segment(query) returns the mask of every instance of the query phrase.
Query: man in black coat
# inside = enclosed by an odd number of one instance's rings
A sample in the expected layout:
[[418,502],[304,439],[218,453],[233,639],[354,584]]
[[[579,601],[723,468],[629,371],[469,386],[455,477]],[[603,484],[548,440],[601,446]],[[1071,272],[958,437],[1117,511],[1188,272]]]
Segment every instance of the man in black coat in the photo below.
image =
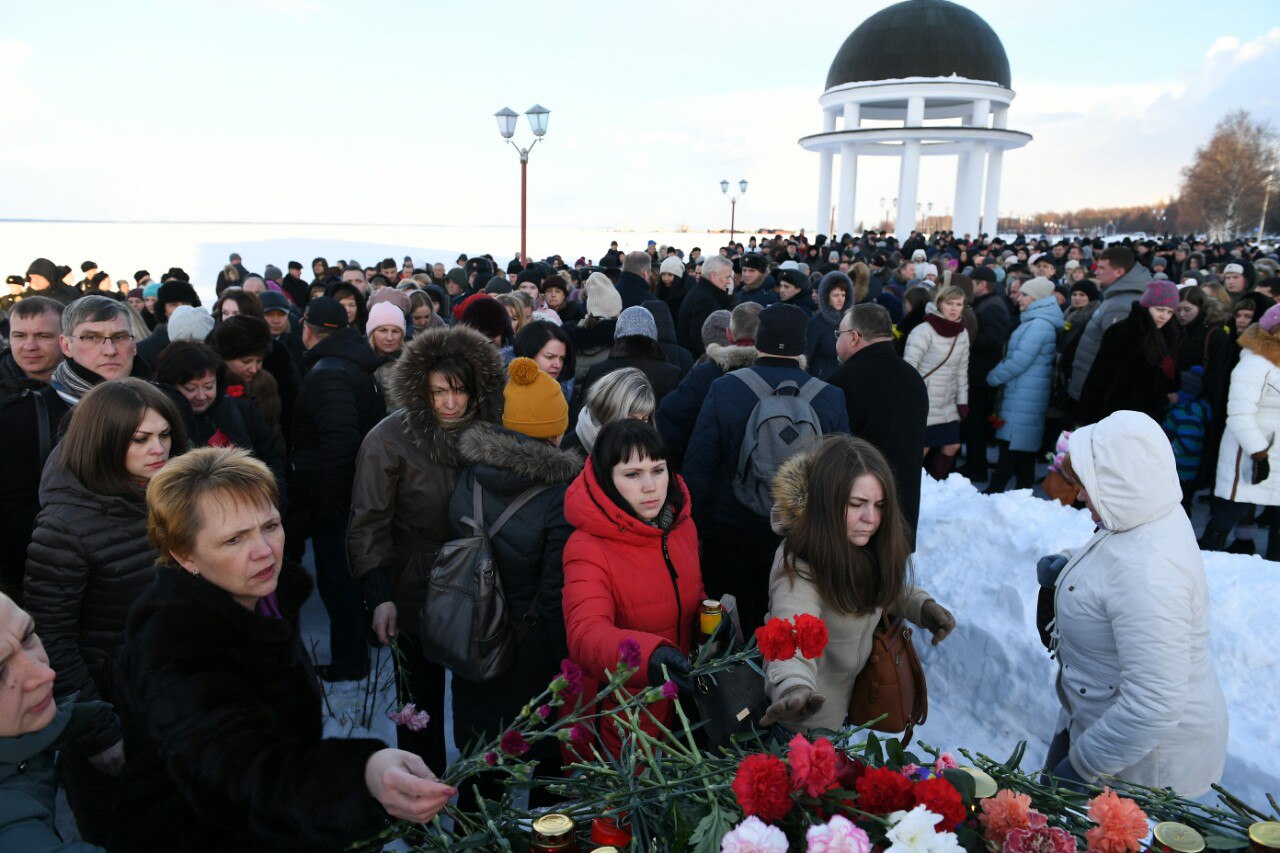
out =
[[366,625],[360,588],[350,576],[346,554],[346,538],[356,457],[366,433],[385,416],[385,407],[372,375],[379,363],[369,345],[348,322],[345,307],[330,297],[318,297],[310,301],[304,314],[303,335],[308,370],[295,401],[293,415],[293,467],[295,479],[291,493],[310,510],[318,589],[330,618],[331,663],[316,670],[327,681],[356,680],[366,677],[369,667]]
[[717,310],[730,309],[733,284],[733,263],[718,255],[707,259],[702,267],[702,276],[689,290],[681,303],[677,323],[677,333],[678,343],[692,354],[695,360],[705,352],[701,335],[703,323],[710,314]]
[[621,297],[623,308],[638,306],[646,301],[654,298],[649,282],[651,274],[651,259],[647,252],[630,252],[625,256],[620,274],[615,284],[615,288]]
[[960,470],[961,474],[970,480],[979,482],[988,480],[987,457],[989,422],[995,397],[994,390],[986,383],[986,376],[1001,361],[1014,324],[1005,301],[996,291],[995,275],[991,268],[983,266],[974,269],[969,277],[973,280],[974,296],[973,310],[979,326],[971,345],[969,367],[969,414],[962,424],[966,446],[966,463]]
[[899,506],[909,527],[910,540],[914,549],[919,512],[921,472],[929,401],[925,384],[919,373],[898,355],[893,345],[893,327],[887,310],[878,304],[863,303],[845,312],[838,329],[837,352],[843,365],[829,378],[829,383],[843,390],[851,434],[869,441],[884,454],[896,479]]

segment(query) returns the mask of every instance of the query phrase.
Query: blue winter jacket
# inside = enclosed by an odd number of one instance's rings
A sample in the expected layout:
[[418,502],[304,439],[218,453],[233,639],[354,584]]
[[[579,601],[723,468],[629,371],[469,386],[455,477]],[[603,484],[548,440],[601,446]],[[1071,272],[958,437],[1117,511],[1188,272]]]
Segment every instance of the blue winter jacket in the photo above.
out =
[[1003,395],[996,414],[1006,422],[997,430],[996,437],[1009,442],[1011,451],[1040,451],[1051,389],[1053,360],[1058,332],[1064,327],[1063,312],[1052,295],[1031,303],[1021,315],[1021,321],[1009,340],[1005,356],[987,376],[987,383],[993,387],[1004,386]]
[[[726,375],[715,380],[711,385],[695,424],[684,458],[683,476],[691,497],[695,521],[700,528],[707,523],[764,532],[771,530],[769,517],[757,515],[739,502],[734,495],[733,484],[748,420],[759,399],[753,391],[737,377]],[[827,384],[812,402],[824,434],[849,432],[849,421],[843,391]],[[798,369],[795,360],[762,355],[752,368],[774,389],[785,380],[793,380],[802,386],[808,381],[821,381]]]

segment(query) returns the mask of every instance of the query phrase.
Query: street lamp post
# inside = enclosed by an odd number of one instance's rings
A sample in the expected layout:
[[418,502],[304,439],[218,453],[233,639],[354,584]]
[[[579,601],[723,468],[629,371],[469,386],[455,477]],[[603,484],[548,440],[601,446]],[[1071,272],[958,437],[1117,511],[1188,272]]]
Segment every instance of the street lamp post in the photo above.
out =
[[535,138],[528,148],[522,148],[512,141],[519,115],[509,108],[504,108],[494,114],[497,121],[500,135],[512,145],[518,152],[521,164],[521,232],[520,247],[522,264],[527,258],[526,244],[527,228],[527,167],[529,155],[532,149],[545,136],[550,111],[536,103],[525,113]]
[[730,197],[731,201],[731,218],[730,243],[732,245],[734,241],[734,237],[736,222],[736,202],[740,195],[744,195],[747,190],[748,184],[747,180],[743,179],[739,180],[738,185],[740,192],[736,195],[729,196],[730,182],[726,179],[720,182],[720,186],[723,194]]

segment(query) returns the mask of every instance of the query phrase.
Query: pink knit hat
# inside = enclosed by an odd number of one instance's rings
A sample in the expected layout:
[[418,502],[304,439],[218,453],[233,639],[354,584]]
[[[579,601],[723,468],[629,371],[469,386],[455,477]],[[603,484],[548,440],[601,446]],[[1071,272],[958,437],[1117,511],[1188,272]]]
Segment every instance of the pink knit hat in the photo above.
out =
[[370,334],[380,326],[397,326],[403,333],[406,329],[405,314],[392,302],[379,302],[370,311],[365,326]]
[[1177,309],[1180,299],[1178,287],[1168,280],[1155,280],[1148,285],[1140,301],[1140,305],[1145,308],[1160,307]]
[[1268,309],[1263,315],[1259,322],[1259,324],[1263,331],[1270,333],[1274,331],[1280,324],[1280,303]]

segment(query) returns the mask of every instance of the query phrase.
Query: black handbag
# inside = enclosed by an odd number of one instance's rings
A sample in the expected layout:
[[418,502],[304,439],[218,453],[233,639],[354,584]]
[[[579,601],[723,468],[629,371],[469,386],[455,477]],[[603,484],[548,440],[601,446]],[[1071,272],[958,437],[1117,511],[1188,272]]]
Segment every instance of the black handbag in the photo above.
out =
[[[765,675],[757,663],[752,660],[736,662],[719,671],[694,677],[692,696],[696,718],[699,724],[694,730],[695,740],[702,749],[714,751],[729,744],[733,736],[750,732],[759,728],[759,723],[770,705],[765,689]],[[743,648],[740,632],[734,624],[736,616],[729,612],[709,642],[725,642],[731,651]]]

